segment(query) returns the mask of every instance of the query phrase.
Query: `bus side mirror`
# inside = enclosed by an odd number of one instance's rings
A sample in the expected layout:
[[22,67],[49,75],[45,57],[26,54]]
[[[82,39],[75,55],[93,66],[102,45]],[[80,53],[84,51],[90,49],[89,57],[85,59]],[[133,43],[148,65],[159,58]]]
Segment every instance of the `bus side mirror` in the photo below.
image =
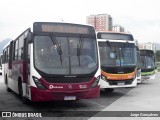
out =
[[27,33],[27,39],[28,43],[31,43],[32,41],[32,33]]

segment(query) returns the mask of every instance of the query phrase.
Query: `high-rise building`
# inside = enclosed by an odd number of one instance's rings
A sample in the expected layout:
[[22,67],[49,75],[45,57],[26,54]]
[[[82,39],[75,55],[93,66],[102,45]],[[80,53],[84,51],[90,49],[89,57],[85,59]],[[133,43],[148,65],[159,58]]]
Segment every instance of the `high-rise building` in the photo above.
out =
[[96,31],[112,31],[112,17],[110,15],[106,14],[98,14],[96,15],[91,15],[86,17],[86,20],[87,24],[94,26]]
[[123,27],[119,25],[114,25],[112,29],[113,31],[118,32],[124,32],[125,31],[124,27]]

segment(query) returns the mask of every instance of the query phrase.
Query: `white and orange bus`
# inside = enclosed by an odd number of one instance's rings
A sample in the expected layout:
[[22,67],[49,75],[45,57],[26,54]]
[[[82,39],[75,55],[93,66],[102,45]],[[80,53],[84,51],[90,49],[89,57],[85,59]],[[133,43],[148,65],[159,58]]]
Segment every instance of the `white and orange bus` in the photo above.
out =
[[120,32],[115,32],[111,31],[109,32],[99,32],[97,33],[97,37],[98,41],[100,54],[101,68],[101,88],[105,88],[106,90],[111,92],[115,89],[112,88],[125,87],[135,87],[137,84],[137,75],[136,77],[137,71],[137,67],[136,63],[137,63],[136,53],[136,49],[135,42],[132,35],[128,33]]
[[76,24],[67,23],[47,22],[35,22],[33,25],[33,33],[30,28],[25,31],[14,40],[4,47],[3,52],[4,59],[3,63],[4,69],[4,78],[7,89],[7,91],[14,91],[22,97],[22,101],[25,103],[29,101],[43,101],[62,100],[66,100],[89,99],[99,97],[100,93],[100,68],[98,46],[95,30],[92,26]]

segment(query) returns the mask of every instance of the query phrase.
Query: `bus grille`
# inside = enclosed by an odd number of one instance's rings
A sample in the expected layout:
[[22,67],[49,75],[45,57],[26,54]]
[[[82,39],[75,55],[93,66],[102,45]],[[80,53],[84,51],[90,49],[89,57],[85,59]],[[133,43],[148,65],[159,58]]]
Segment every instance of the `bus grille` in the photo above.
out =
[[101,67],[104,72],[114,74],[116,74],[123,73],[121,74],[130,73],[134,72],[136,67],[107,67],[103,66]]
[[120,80],[106,80],[108,81],[110,85],[118,85],[118,83],[124,83],[124,85],[128,85],[132,84],[133,80],[134,79],[130,79],[128,80],[122,80],[124,81]]
[[91,81],[92,77],[85,77],[79,78],[81,77],[77,78],[71,78],[67,77],[69,78],[65,77],[67,78],[45,78],[46,81],[52,83],[80,83],[87,82]]

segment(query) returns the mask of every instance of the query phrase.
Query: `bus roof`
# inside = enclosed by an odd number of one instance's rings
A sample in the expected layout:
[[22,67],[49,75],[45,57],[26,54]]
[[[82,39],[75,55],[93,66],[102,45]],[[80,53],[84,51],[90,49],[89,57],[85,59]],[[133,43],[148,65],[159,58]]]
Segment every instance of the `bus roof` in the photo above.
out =
[[10,42],[14,40],[12,40],[8,42],[3,48],[4,50],[8,45],[9,47]]
[[124,32],[112,31],[99,31],[96,33],[115,33],[122,34],[126,34],[130,35],[132,34],[128,32]]
[[141,55],[148,54],[154,54],[154,51],[153,50],[145,49],[140,49],[140,53]]
[[134,41],[135,42],[133,37],[132,34],[125,32],[117,32],[111,31],[108,31],[104,32],[97,32],[97,39],[102,39],[106,40],[104,39],[109,40],[116,40],[119,41],[117,40],[124,41],[122,40],[129,41]]

